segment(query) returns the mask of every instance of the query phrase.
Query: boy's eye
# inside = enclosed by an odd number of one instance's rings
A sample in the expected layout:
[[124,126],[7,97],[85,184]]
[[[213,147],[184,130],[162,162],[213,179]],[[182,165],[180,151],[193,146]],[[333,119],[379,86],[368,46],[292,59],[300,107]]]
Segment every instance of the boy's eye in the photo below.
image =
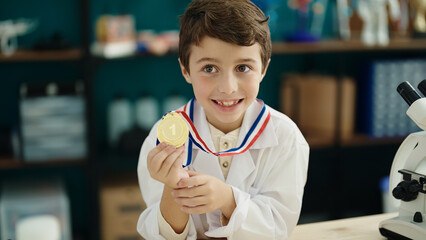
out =
[[203,69],[203,71],[209,73],[213,73],[217,71],[215,67],[211,65],[206,65]]
[[250,68],[246,65],[241,65],[237,66],[237,71],[240,72],[246,72],[250,70]]

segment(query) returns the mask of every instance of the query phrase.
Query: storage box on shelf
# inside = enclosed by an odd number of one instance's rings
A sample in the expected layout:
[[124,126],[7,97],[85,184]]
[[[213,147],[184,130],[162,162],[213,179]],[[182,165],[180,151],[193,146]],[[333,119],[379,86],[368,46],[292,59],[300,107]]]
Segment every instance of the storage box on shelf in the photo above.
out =
[[110,175],[101,183],[100,192],[100,208],[102,239],[105,240],[130,239],[141,239],[136,229],[137,222],[140,214],[146,207],[142,197],[138,182],[135,174],[133,175]]
[[20,129],[22,156],[25,162],[42,162],[63,159],[71,160],[85,158],[87,154],[86,132],[87,128],[85,121],[85,104],[83,83],[77,82],[70,84],[60,84],[56,83],[42,84],[31,84],[25,83],[21,85],[20,112]]
[[350,139],[354,133],[356,90],[354,79],[346,78],[339,80],[332,76],[320,75],[286,74],[282,80],[281,95],[281,110],[296,123],[304,135],[311,147],[322,146],[332,146],[336,140]]
[[69,201],[63,183],[58,179],[42,179],[36,180],[32,179],[28,180],[14,179],[14,181],[7,181],[2,184],[2,192],[0,202],[0,211],[1,239],[30,239],[31,236],[35,239],[51,239],[72,240],[71,234],[70,209]]

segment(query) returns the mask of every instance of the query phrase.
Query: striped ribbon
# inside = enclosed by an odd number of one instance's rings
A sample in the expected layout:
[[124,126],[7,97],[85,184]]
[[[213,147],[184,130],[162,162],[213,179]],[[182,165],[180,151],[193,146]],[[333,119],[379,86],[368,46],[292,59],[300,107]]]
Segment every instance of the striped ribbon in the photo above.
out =
[[183,117],[188,124],[189,128],[189,140],[187,145],[186,143],[187,155],[187,160],[183,167],[190,165],[192,161],[192,144],[195,144],[198,148],[207,153],[210,153],[216,156],[231,156],[243,153],[247,151],[256,141],[266,127],[270,119],[270,112],[266,110],[266,106],[261,100],[257,99],[258,103],[262,104],[262,109],[247,133],[242,142],[238,147],[230,149],[225,151],[217,152],[212,151],[203,140],[196,129],[194,123],[193,111],[195,98],[193,98],[186,104],[183,111],[174,111]]

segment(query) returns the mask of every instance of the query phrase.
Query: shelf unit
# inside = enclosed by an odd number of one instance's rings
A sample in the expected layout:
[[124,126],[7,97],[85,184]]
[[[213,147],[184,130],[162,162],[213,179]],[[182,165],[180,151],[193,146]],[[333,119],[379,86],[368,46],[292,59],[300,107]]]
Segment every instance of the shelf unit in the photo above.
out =
[[[426,39],[398,39],[396,40],[391,40],[388,46],[366,46],[361,41],[353,40],[348,41],[332,40],[327,40],[318,42],[306,43],[273,42],[272,47],[272,55],[299,54],[325,53],[336,52],[352,52],[367,51],[371,52],[388,51],[407,51],[426,50]],[[10,56],[6,56],[0,53],[0,62],[48,61],[64,61],[79,60],[83,59],[84,54],[84,50],[80,49],[68,49],[66,50],[18,50]],[[105,61],[112,61],[138,57],[143,58],[143,57],[152,56],[147,54],[136,54],[132,56],[108,59],[100,57],[93,56],[90,58]],[[171,52],[170,55],[177,55],[177,52]]]
[[305,43],[296,43],[274,42],[272,48],[273,54],[298,54],[319,53],[342,52],[348,52],[371,51],[371,52],[378,51],[391,51],[414,50],[422,50],[426,49],[426,39],[406,39],[402,38],[400,39],[392,39],[388,46],[367,46],[358,40],[350,40],[346,41],[334,40],[327,40],[319,42]]
[[[18,89],[20,82],[41,81],[39,82],[54,81],[83,80],[87,97],[86,109],[89,113],[87,117],[88,131],[92,132],[90,116],[91,108],[91,85],[88,80],[86,68],[90,67],[88,63],[89,56],[88,52],[89,38],[90,34],[87,26],[89,21],[89,2],[84,0],[70,1],[34,3],[22,1],[18,3],[11,1],[2,5],[0,12],[2,19],[9,18],[14,19],[18,17],[35,18],[40,19],[36,32],[19,38],[19,45],[35,45],[31,40],[44,40],[50,31],[61,31],[65,34],[65,38],[71,37],[71,41],[66,44],[73,46],[66,49],[36,50],[29,48],[20,48],[8,57],[0,52],[0,65],[3,69],[2,83],[5,87],[0,88],[0,93],[4,96],[1,103],[9,101],[1,108],[7,117],[2,116],[5,121],[1,122],[1,127],[10,122],[10,129],[17,127],[18,122],[16,117],[18,113],[17,109]],[[64,182],[70,205],[73,240],[99,239],[99,234],[97,230],[97,224],[98,214],[97,183],[91,174],[97,171],[92,165],[93,153],[90,148],[92,139],[88,133],[89,153],[86,158],[76,159],[53,159],[49,161],[35,162],[27,162],[12,156],[0,156],[0,184],[5,180],[22,179],[31,179],[37,180],[44,177],[60,177]],[[37,12],[47,13],[33,16]],[[66,14],[61,15],[60,11],[66,11]],[[73,32],[67,36],[67,31]],[[16,99],[11,103],[9,99]],[[25,44],[25,39],[30,40]],[[44,21],[50,17],[50,21]],[[63,24],[64,20],[69,22]],[[19,5],[19,10],[15,7]],[[78,14],[73,14],[76,10]]]
[[68,160],[70,159],[65,160],[57,159],[49,161],[43,162],[33,162],[35,163],[22,162],[22,160],[14,158],[6,157],[0,157],[0,170],[18,169],[23,168],[35,168],[56,167],[81,166],[83,166],[87,163],[87,159],[76,159]]
[[81,60],[83,56],[83,51],[80,49],[66,49],[64,50],[19,50],[15,52],[10,56],[5,56],[4,54],[0,54],[0,62],[27,62],[36,61],[34,62],[43,61],[74,61]]
[[[426,49],[426,39],[409,39],[401,38],[399,39],[392,39],[388,46],[368,46],[357,40],[350,40],[346,41],[338,40],[327,40],[316,42],[300,43],[278,42],[272,42],[272,54],[275,55],[298,54],[328,53],[332,53],[365,52],[400,51],[413,51]],[[135,54],[135,55],[109,59],[101,57],[93,57],[99,60],[106,61],[122,60],[132,58],[152,56],[148,54]],[[168,54],[177,56],[177,52],[169,52]]]

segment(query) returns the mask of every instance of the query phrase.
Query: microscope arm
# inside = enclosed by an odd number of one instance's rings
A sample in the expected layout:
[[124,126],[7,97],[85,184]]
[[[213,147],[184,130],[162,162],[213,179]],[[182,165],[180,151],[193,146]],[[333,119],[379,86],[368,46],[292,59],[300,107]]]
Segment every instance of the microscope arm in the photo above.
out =
[[[402,169],[414,172],[423,160],[424,156],[424,149],[426,149],[426,133],[422,131],[411,134],[405,139],[399,148],[395,156],[391,169],[391,173],[389,186],[389,190],[391,195],[394,188],[400,183],[402,179],[402,175],[398,171]],[[400,201],[394,198],[391,198],[392,204],[398,208],[400,204]]]
[[406,112],[409,117],[416,123],[416,125],[420,127],[421,129],[426,130],[426,98],[421,98],[413,102]]

